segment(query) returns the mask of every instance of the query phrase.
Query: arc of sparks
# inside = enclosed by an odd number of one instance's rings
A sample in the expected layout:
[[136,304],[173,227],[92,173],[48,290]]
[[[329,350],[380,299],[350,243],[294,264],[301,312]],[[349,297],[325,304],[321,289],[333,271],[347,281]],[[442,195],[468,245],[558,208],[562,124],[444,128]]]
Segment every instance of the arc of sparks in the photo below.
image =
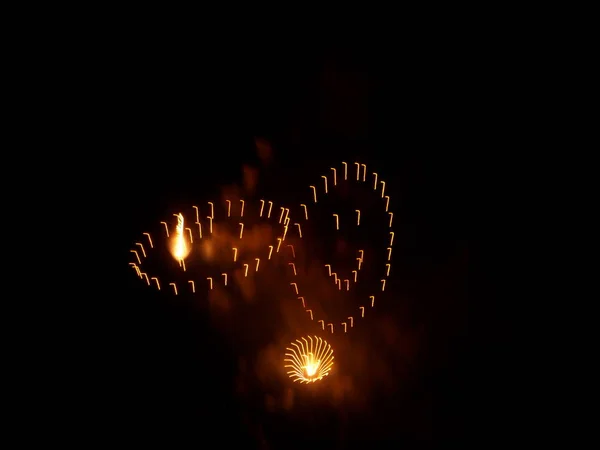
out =
[[271,245],[269,245],[269,254],[268,258],[270,261],[272,254],[272,252],[274,247]]
[[365,310],[364,306],[360,306],[359,308],[361,311],[361,317],[364,317],[364,310]]
[[333,216],[334,218],[335,216],[336,222],[336,230],[339,230],[339,218],[338,214],[334,214],[336,213],[332,214]]
[[392,264],[387,263],[386,266],[387,270],[386,271],[386,276],[389,276],[391,265]]
[[148,232],[144,232],[146,233],[143,233],[143,235],[147,236],[149,243],[151,248],[153,248],[153,244],[150,234]]
[[326,194],[328,193],[327,178],[326,176],[322,176],[320,177],[324,179],[324,189]]
[[293,245],[291,244],[286,245],[290,248],[291,248],[292,254],[292,256],[295,260],[296,255],[295,257],[295,250]]
[[308,219],[307,207],[306,204],[300,204],[301,208],[302,206],[304,210],[305,220],[309,220]]
[[267,218],[270,218],[272,208],[273,204],[273,202],[272,201],[268,201],[269,205],[268,213]]
[[256,271],[258,271],[259,270],[260,260],[259,258],[255,258],[256,263],[255,270]]
[[380,182],[382,186],[382,191],[381,198],[384,198],[385,185],[385,181],[380,181]]
[[208,203],[211,207],[211,214],[210,218],[213,219],[214,217],[214,204],[212,202],[208,202]]
[[331,171],[332,169],[333,175],[333,183],[335,187],[337,185],[336,178],[336,169],[334,168],[330,168]]
[[349,291],[349,281],[350,280],[346,279],[344,281],[346,285],[346,290]]
[[207,219],[209,219],[209,231],[211,235],[213,231],[212,223],[213,225],[213,218],[209,216],[207,216]]
[[302,236],[301,225],[298,223],[294,223],[295,226],[297,226],[300,239],[301,237],[302,239]]
[[350,320],[350,326],[352,329],[353,325],[353,317],[350,316],[350,317],[347,318]]
[[213,288],[213,279],[214,278],[210,277],[205,278],[209,281],[209,289],[212,290]]
[[195,293],[195,284],[193,280],[189,280],[188,283],[191,284],[192,288],[192,293]]
[[190,241],[190,243],[193,243],[193,240],[191,228],[187,227],[184,228],[188,231],[189,235]]
[[240,234],[240,239],[242,239],[244,227],[244,224],[243,223],[239,223],[240,227],[241,225]]
[[385,209],[387,213],[389,207],[389,203],[390,197],[388,196],[383,197],[386,199],[386,207]]
[[163,224],[166,232],[166,236],[169,237],[169,233],[167,223],[163,221],[159,222],[162,224]]
[[147,275],[147,274],[142,272],[141,274],[143,278],[144,277],[147,283],[147,285],[150,285],[150,281]]
[[243,276],[247,277],[248,271],[249,264],[248,266],[248,264],[244,264],[245,275]]
[[141,264],[141,261],[139,256],[136,250],[130,250],[130,252],[134,253],[138,261],[138,264]]
[[276,251],[278,254],[282,240],[282,238],[277,238],[278,243]]
[[192,207],[195,209],[196,215],[196,222],[199,222],[199,211],[198,207],[193,205]]
[[143,243],[136,243],[136,245],[140,246],[143,256],[146,257],[145,249],[144,248],[142,244]]
[[373,296],[368,297],[371,299],[371,307],[375,307],[374,306],[375,297]]
[[344,333],[348,332],[347,331],[347,326],[346,322],[345,322],[340,323],[344,326]]
[[230,200],[226,200],[227,205],[228,209],[228,212],[227,217],[230,217],[231,207],[231,202]]
[[344,180],[347,180],[347,163],[343,161],[342,160],[342,164],[344,167]]
[[393,214],[394,213],[390,212],[388,214],[390,217],[389,221],[389,225],[390,229],[392,226]]
[[330,326],[331,332],[332,333],[334,332],[334,328],[333,323],[328,323],[329,328]]
[[325,327],[324,320],[317,320],[319,321],[317,322],[322,324],[322,329],[324,330]]
[[392,248],[390,247],[387,248],[388,254],[387,260],[389,261],[391,258]]
[[325,264],[325,267],[328,268],[328,275],[330,276],[332,275],[331,266],[330,264]]
[[313,185],[308,186],[313,190],[313,192],[314,202],[317,203],[317,198],[316,187]]
[[390,233],[389,231],[390,237],[391,235],[390,242],[390,248],[393,244],[394,237],[394,233],[392,230]]
[[227,273],[223,273],[221,274],[224,278],[224,285],[227,286],[227,282],[228,276],[227,278]]
[[382,293],[385,290],[386,280],[384,279],[381,280],[382,284]]
[[361,164],[361,167],[363,167],[363,180],[361,181],[365,182],[366,180],[367,167],[366,164]]
[[298,300],[299,298],[302,302],[303,307],[305,308],[306,306],[304,297],[300,297],[302,296],[298,297]]
[[357,173],[356,180],[359,181],[360,179],[360,164],[357,162],[353,163],[356,165]]
[[295,276],[297,275],[296,270],[295,264],[293,262],[289,262],[291,263],[288,263],[288,265],[291,265],[294,273],[294,277]]
[[245,202],[244,200],[240,200],[241,206],[240,217],[243,217],[244,212],[244,208]]
[[175,283],[169,283],[169,285],[173,286],[174,291],[175,295],[178,295],[178,292],[177,287]]
[[195,223],[198,225],[199,231],[199,237],[202,238],[202,229],[201,224],[199,221]]
[[356,284],[357,280],[357,272],[358,274],[357,270],[352,270],[352,272],[354,276],[354,281]]
[[361,225],[360,224],[360,210],[359,211],[358,209],[354,211],[357,212],[357,226]]
[[312,310],[307,310],[307,311],[310,315],[311,320],[314,320]]
[[259,216],[262,217],[265,201],[262,199],[260,200],[261,204],[260,212]]
[[236,262],[237,260],[237,255],[238,249],[234,247],[232,249],[234,253],[234,256],[233,261]]
[[279,223],[281,223],[283,219],[283,214],[284,216],[285,209],[284,207],[280,207],[281,212],[280,214]]
[[296,295],[298,295],[299,292],[298,291],[297,283],[293,282],[289,284],[294,287]]
[[161,290],[159,281],[157,277],[152,277],[151,280],[154,280],[157,286],[158,290]]

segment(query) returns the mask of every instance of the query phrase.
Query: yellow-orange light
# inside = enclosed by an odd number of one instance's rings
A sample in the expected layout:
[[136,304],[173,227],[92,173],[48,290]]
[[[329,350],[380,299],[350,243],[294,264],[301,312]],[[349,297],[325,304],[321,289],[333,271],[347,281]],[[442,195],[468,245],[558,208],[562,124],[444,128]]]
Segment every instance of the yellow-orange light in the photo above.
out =
[[295,340],[286,350],[284,361],[284,367],[288,369],[287,374],[294,382],[307,383],[311,383],[320,380],[329,374],[333,365],[333,350],[329,344],[321,338],[316,336],[309,336]]

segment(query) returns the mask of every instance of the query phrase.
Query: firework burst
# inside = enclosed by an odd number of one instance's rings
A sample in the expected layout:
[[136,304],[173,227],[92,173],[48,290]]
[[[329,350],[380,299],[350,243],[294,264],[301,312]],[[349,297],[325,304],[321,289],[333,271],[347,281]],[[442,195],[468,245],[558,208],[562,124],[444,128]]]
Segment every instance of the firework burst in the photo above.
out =
[[290,378],[295,382],[306,383],[316,382],[329,374],[333,365],[333,350],[329,344],[321,338],[316,336],[308,336],[296,340],[286,350],[284,361],[284,367],[291,370],[286,372]]

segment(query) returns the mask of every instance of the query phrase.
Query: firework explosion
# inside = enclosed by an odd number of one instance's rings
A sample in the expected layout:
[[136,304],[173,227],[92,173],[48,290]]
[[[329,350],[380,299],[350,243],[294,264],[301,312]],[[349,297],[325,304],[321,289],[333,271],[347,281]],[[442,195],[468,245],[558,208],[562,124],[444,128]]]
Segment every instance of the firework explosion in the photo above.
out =
[[294,382],[309,383],[317,381],[328,375],[333,365],[333,350],[329,344],[321,338],[316,336],[307,336],[307,338],[303,337],[291,343],[291,347],[286,348],[285,368],[292,369],[286,372]]

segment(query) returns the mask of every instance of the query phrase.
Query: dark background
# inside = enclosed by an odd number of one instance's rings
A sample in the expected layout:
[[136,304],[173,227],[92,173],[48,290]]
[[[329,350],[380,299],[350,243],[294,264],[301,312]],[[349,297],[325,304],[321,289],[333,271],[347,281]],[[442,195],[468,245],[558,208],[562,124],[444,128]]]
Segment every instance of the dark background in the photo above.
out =
[[[496,391],[473,382],[473,360],[481,361],[475,372],[481,376],[486,343],[474,345],[469,317],[468,274],[473,258],[474,233],[478,233],[478,181],[494,174],[490,154],[500,145],[488,106],[499,98],[472,54],[437,44],[427,49],[381,52],[359,45],[330,45],[278,49],[266,47],[227,57],[201,55],[193,60],[171,48],[151,52],[123,52],[105,77],[113,104],[105,123],[122,152],[113,168],[114,186],[121,186],[112,206],[124,225],[113,231],[121,244],[114,264],[122,264],[123,287],[110,303],[117,326],[113,335],[118,337],[111,374],[115,394],[109,426],[131,443],[186,442],[196,445],[242,445],[248,448],[301,448],[308,443],[319,448],[354,448],[354,443],[395,442],[415,449],[466,443],[475,437],[472,397],[476,391],[493,403]],[[160,220],[174,208],[217,196],[222,185],[241,182],[243,164],[259,167],[256,140],[271,145],[273,160],[262,189],[280,199],[297,195],[298,186],[341,160],[360,160],[386,174],[391,196],[399,201],[395,213],[396,245],[402,249],[401,272],[394,280],[393,295],[398,303],[383,314],[386,320],[416,332],[408,366],[394,346],[372,349],[380,354],[387,373],[403,389],[369,388],[361,403],[331,402],[297,391],[293,408],[267,411],[263,386],[255,382],[252,392],[241,397],[235,388],[241,353],[206,314],[190,306],[190,302],[145,288],[127,267],[128,251],[148,223]],[[487,337],[496,336],[492,308],[478,306],[486,312]],[[355,388],[369,381],[366,374]],[[206,354],[214,362],[207,369]]]

